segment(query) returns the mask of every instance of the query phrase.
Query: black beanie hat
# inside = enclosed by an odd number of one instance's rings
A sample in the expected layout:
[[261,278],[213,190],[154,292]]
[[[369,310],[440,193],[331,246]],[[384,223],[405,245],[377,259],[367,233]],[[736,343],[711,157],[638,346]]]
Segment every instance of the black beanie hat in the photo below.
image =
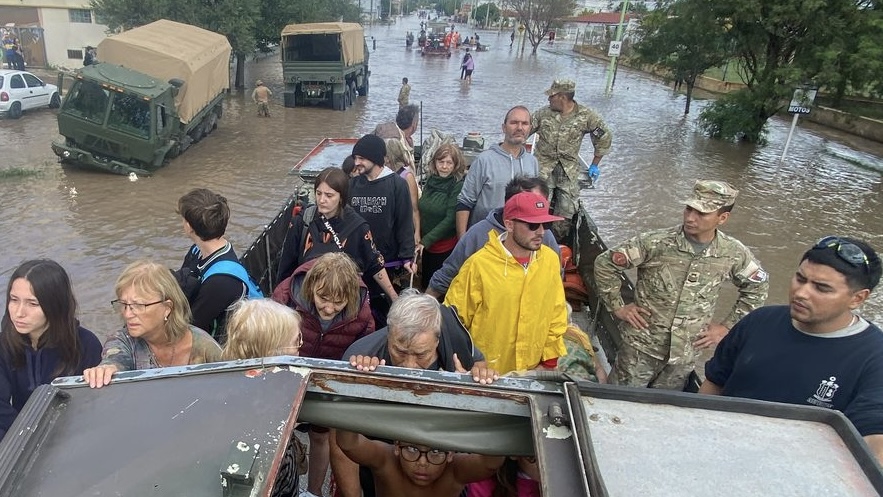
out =
[[373,134],[369,134],[360,138],[354,146],[352,152],[353,156],[360,156],[369,160],[376,165],[383,166],[385,162],[386,152],[386,148],[384,140]]

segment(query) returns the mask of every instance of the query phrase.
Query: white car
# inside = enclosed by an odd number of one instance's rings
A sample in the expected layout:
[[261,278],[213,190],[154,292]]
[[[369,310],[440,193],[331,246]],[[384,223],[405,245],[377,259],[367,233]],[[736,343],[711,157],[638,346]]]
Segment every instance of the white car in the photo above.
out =
[[57,86],[43,81],[36,76],[26,71],[10,70],[0,70],[0,113],[14,119],[21,117],[23,111],[42,107],[57,108],[61,106],[61,97]]

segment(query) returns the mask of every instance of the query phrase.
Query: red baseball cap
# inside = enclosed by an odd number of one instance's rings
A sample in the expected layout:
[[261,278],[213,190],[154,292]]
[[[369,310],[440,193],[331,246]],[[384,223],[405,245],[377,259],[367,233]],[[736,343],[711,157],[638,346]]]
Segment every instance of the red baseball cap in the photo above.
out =
[[505,204],[503,214],[503,220],[517,220],[529,223],[541,223],[564,220],[564,218],[549,214],[548,200],[541,195],[534,192],[521,192],[511,197]]

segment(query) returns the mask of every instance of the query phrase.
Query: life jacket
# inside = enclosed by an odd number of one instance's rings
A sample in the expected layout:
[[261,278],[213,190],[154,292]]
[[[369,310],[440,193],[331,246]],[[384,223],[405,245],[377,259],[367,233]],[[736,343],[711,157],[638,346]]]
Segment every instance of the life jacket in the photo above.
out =
[[565,245],[560,247],[562,269],[564,273],[563,283],[566,299],[574,308],[578,308],[589,301],[589,292],[579,272],[578,267],[574,264],[573,259],[572,249]]

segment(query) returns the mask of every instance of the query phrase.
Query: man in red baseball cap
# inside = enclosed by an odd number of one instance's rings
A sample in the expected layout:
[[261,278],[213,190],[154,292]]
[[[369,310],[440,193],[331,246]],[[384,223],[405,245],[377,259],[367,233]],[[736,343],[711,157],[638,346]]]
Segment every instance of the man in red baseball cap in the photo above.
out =
[[563,218],[549,214],[547,198],[533,192],[522,192],[511,197],[504,206],[503,217],[506,232],[498,235],[493,231],[488,232],[488,242],[466,261],[452,282],[444,303],[454,307],[464,324],[472,335],[476,346],[484,352],[489,366],[502,373],[518,370],[556,367],[558,358],[567,353],[562,337],[567,325],[567,312],[558,256],[554,251],[543,244],[543,235],[553,222]]

